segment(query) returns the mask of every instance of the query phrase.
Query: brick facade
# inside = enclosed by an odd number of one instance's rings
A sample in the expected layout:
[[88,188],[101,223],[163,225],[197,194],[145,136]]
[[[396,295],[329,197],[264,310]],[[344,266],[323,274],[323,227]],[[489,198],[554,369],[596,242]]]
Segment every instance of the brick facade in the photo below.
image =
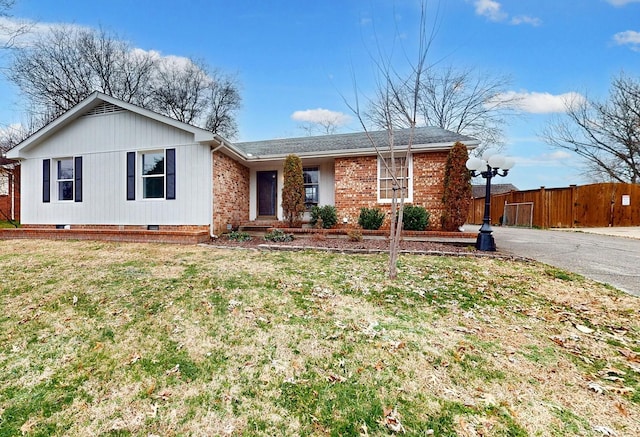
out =
[[444,206],[442,202],[442,198],[444,194],[444,178],[446,163],[449,151],[443,151],[441,152],[421,153],[413,155],[413,204],[423,206],[430,212],[430,229],[441,229],[441,217],[444,210]]
[[7,195],[0,194],[0,220],[3,221],[10,219],[20,222],[20,165],[12,166],[0,167],[0,177],[6,178],[7,188],[8,190]]
[[220,152],[215,152],[213,162],[213,227],[214,233],[219,234],[227,231],[227,225],[229,224],[235,229],[243,223],[249,220],[249,195],[250,169]]
[[[390,204],[378,203],[377,196],[377,175],[378,169],[376,156],[367,156],[365,157],[337,158],[335,162],[335,205],[338,212],[339,224],[346,216],[349,227],[357,224],[359,214],[362,207],[377,208],[390,212]],[[417,153],[413,155],[413,204],[425,207],[431,213],[430,229],[439,229],[441,216],[443,211],[442,198],[444,191],[444,172],[448,151],[437,152]],[[388,218],[382,226],[388,228],[390,222]]]

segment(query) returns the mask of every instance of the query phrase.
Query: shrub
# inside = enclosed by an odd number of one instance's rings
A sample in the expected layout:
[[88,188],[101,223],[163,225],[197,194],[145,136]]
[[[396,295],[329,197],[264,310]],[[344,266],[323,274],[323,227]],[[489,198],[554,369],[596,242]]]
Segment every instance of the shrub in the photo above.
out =
[[419,231],[423,231],[428,227],[429,223],[430,214],[424,207],[415,205],[405,205],[403,209],[403,230]]
[[313,232],[315,233],[312,233],[311,239],[315,241],[323,241],[327,239],[326,234],[318,232]]
[[282,205],[284,218],[290,227],[300,226],[302,216],[305,210],[305,194],[303,173],[303,169],[301,160],[298,156],[291,154],[285,158],[283,177],[284,179],[282,191]]
[[358,224],[364,229],[371,230],[377,230],[381,227],[383,222],[385,218],[385,213],[377,208],[361,208],[360,213],[358,220]]
[[360,229],[350,229],[347,233],[348,240],[352,242],[359,242],[363,241],[363,237],[362,232]]
[[444,231],[456,231],[466,222],[472,200],[471,183],[471,178],[470,173],[466,167],[466,162],[468,158],[468,151],[464,144],[457,142],[450,151],[447,160],[445,168],[443,201],[444,209],[441,219],[441,224]]
[[292,241],[294,238],[293,234],[288,234],[279,229],[275,229],[268,233],[264,236],[264,240],[274,242],[285,242]]
[[240,242],[246,241],[250,241],[252,238],[249,234],[245,232],[234,231],[227,234],[227,239]]
[[327,205],[323,206],[313,206],[311,210],[311,220],[310,222],[312,226],[318,225],[326,229],[331,228],[336,225],[337,221],[337,211],[335,207],[336,206]]

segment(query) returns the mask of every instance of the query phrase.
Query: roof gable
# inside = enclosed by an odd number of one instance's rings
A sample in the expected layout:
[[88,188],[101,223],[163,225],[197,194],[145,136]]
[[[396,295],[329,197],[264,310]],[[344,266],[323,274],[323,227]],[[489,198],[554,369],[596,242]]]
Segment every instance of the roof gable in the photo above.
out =
[[140,107],[117,99],[98,92],[94,92],[84,100],[36,132],[5,154],[9,158],[20,158],[22,152],[34,147],[53,135],[71,124],[80,117],[106,114],[124,111],[129,111],[170,126],[193,134],[195,142],[221,142],[221,138],[211,132]]

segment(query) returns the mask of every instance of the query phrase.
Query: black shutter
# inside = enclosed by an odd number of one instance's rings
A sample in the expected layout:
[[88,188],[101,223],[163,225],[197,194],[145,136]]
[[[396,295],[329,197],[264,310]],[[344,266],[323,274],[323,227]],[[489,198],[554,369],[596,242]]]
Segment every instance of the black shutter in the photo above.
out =
[[51,162],[48,158],[43,161],[43,176],[42,195],[42,199],[43,203],[50,203],[50,172]]
[[74,170],[75,188],[74,192],[75,198],[74,197],[75,202],[82,202],[82,157],[74,157]]
[[175,162],[175,149],[166,149],[166,199],[176,199],[176,185]]
[[127,200],[135,200],[135,152],[127,152]]

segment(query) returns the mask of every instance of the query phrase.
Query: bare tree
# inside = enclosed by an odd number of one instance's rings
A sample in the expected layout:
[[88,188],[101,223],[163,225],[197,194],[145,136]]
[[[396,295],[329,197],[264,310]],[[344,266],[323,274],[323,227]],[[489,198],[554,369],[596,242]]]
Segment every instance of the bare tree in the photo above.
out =
[[[21,36],[28,33],[31,29],[33,25],[32,23],[13,20],[4,22],[0,20],[0,48],[9,49],[14,47],[17,39]],[[15,3],[15,0],[0,0],[0,18],[5,17],[5,18],[10,16],[9,12]]]
[[207,105],[208,91],[210,80],[205,70],[204,65],[193,62],[180,66],[175,59],[169,59],[159,63],[156,73],[154,88],[152,92],[151,105],[156,111],[166,114],[182,122],[189,123],[196,122],[201,116]]
[[4,128],[0,129],[0,157],[9,150],[18,144],[28,136],[28,132],[21,126],[8,126]]
[[17,50],[9,72],[9,77],[36,107],[45,108],[57,114],[62,113],[81,101],[94,91],[99,91],[127,102],[143,106],[147,103],[152,92],[151,87],[156,61],[149,52],[134,53],[128,44],[109,35],[105,32],[71,27],[57,27],[51,29],[47,34],[39,38],[30,46]]
[[[38,39],[30,46],[17,50],[9,72],[9,79],[19,87],[39,114],[58,115],[81,101],[95,90],[174,118],[180,121],[197,125],[231,137],[236,134],[235,115],[241,101],[236,82],[217,73],[210,75],[206,64],[186,58],[172,57],[162,57],[156,52],[149,52],[133,48],[130,44],[102,30],[85,29],[74,27],[57,27]],[[43,116],[40,127],[49,120]]]
[[241,97],[238,83],[236,77],[223,74],[216,70],[210,73],[211,81],[209,85],[209,103],[206,115],[205,128],[210,131],[224,136],[228,138],[233,138],[237,135],[238,129],[236,118],[236,113],[241,105]]
[[596,180],[609,180],[627,183],[640,183],[640,82],[620,73],[612,82],[608,98],[604,101],[577,98],[566,103],[566,113],[563,117],[554,119],[544,130],[541,135],[544,141],[555,147],[571,151],[584,159],[591,177]]
[[[451,66],[443,69],[431,67],[425,69],[417,94],[418,112],[416,121],[419,126],[436,126],[457,133],[473,137],[479,140],[481,144],[475,151],[480,154],[485,148],[499,149],[503,144],[503,129],[507,116],[513,114],[518,100],[512,97],[505,98],[507,89],[510,82],[508,78],[503,76],[494,76],[471,69],[457,69]],[[367,115],[374,125],[385,128],[387,123],[391,123],[396,127],[409,127],[398,101],[391,109],[395,112],[389,121],[384,113],[386,106],[375,99],[370,106]],[[398,97],[409,103],[416,97],[410,92],[406,92]]]
[[330,135],[334,134],[342,127],[349,122],[351,118],[345,114],[339,112],[322,109],[315,109],[317,110],[297,111],[292,115],[292,119],[300,121],[298,127],[305,132],[307,136],[318,135]]
[[[391,58],[382,55],[382,51],[378,49],[378,56],[372,58],[377,74],[377,83],[374,97],[370,102],[370,107],[374,107],[378,115],[379,124],[387,133],[387,141],[383,144],[377,143],[367,129],[370,111],[365,113],[361,109],[358,96],[358,87],[354,80],[354,89],[355,99],[354,103],[345,102],[358,119],[372,146],[376,151],[381,163],[391,176],[392,192],[390,219],[391,220],[388,273],[390,279],[397,278],[397,266],[403,219],[403,209],[407,191],[407,186],[397,159],[402,158],[406,161],[411,154],[415,129],[417,124],[420,90],[428,70],[427,57],[432,42],[435,36],[434,29],[428,32],[427,19],[427,0],[421,2],[421,13],[417,54],[415,60],[409,60],[409,74],[403,74],[394,67]],[[408,143],[402,149],[398,149],[395,143],[395,131],[403,126],[410,130]]]

